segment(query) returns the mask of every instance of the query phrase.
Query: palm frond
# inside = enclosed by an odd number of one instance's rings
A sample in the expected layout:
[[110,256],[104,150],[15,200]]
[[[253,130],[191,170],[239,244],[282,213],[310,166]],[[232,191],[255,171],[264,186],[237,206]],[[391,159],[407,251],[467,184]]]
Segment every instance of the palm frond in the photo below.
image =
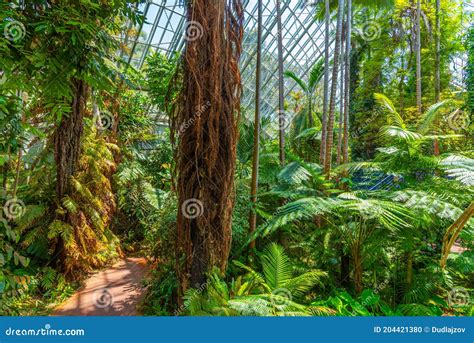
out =
[[295,72],[289,71],[285,71],[284,74],[285,77],[293,79],[300,87],[306,94],[308,92],[308,88],[305,82],[294,73]]
[[382,94],[378,93],[374,93],[374,98],[377,103],[380,106],[386,110],[387,114],[389,114],[388,118],[387,116],[389,126],[390,125],[397,125],[399,128],[406,129],[406,125],[400,115],[395,108],[395,107],[392,101],[386,96]]
[[266,247],[261,258],[263,272],[265,276],[265,280],[271,289],[276,289],[282,287],[291,279],[292,275],[291,265],[289,259],[285,253],[282,247],[275,243],[273,243]]
[[443,159],[440,163],[441,168],[445,169],[447,175],[457,180],[463,184],[469,186],[474,186],[474,159],[469,158],[462,156],[456,155],[452,155]]
[[310,73],[308,84],[308,88],[310,92],[313,92],[315,88],[319,83],[324,75],[324,59],[319,59],[313,66]]
[[420,140],[424,137],[422,135],[416,132],[411,131],[401,127],[395,126],[385,126],[381,128],[381,136],[388,141],[389,141],[394,138],[395,138],[406,141],[413,141]]
[[432,126],[433,124],[437,119],[440,113],[440,111],[444,106],[450,102],[449,100],[445,100],[434,104],[430,106],[421,119],[421,123],[419,126],[417,131],[422,134],[424,134],[428,132]]

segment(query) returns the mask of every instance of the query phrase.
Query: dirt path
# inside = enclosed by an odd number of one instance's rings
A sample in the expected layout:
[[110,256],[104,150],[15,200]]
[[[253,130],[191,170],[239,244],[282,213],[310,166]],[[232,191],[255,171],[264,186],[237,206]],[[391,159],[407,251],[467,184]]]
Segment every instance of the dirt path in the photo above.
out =
[[53,315],[59,316],[63,315],[72,316],[129,316],[138,315],[136,308],[137,304],[144,295],[145,291],[141,285],[141,283],[147,272],[147,261],[143,258],[127,258],[120,261],[107,270],[100,271],[89,278],[83,287],[55,310]]

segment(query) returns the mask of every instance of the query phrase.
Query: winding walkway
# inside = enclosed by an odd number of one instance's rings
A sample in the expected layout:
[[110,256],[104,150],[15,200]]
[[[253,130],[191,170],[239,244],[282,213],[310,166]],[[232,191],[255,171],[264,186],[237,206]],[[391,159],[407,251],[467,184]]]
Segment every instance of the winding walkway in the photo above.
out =
[[100,271],[87,279],[84,286],[56,309],[52,314],[56,316],[131,316],[140,314],[136,310],[137,305],[146,292],[141,283],[145,276],[148,270],[147,261],[143,258],[126,258],[118,262],[107,270]]

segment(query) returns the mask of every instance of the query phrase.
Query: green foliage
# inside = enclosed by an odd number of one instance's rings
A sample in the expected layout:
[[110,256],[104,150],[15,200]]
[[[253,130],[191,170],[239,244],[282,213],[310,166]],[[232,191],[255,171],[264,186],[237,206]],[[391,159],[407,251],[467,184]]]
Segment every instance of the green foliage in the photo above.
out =
[[467,92],[468,95],[467,100],[467,107],[470,112],[471,120],[474,116],[474,24],[471,24],[469,31],[467,35],[466,44],[466,48],[468,55],[468,60],[466,66],[467,76],[466,74]]
[[[167,112],[166,107],[167,98],[172,101],[177,96],[177,89],[176,85],[171,85],[174,76],[176,72],[179,56],[177,53],[170,58],[158,50],[147,58],[147,65],[145,69],[149,91],[154,104],[160,109]],[[172,89],[171,94],[169,94],[169,89]]]
[[332,313],[330,309],[324,306],[308,306],[299,302],[315,285],[320,283],[322,278],[326,276],[324,272],[317,270],[310,271],[294,276],[292,265],[283,248],[273,243],[268,246],[261,254],[260,258],[263,274],[237,261],[233,262],[247,273],[243,278],[239,277],[228,284],[220,277],[217,271],[210,273],[207,282],[198,288],[188,290],[185,296],[185,304],[182,310],[192,315],[200,315],[235,316],[240,315],[249,316],[291,316],[324,315]]

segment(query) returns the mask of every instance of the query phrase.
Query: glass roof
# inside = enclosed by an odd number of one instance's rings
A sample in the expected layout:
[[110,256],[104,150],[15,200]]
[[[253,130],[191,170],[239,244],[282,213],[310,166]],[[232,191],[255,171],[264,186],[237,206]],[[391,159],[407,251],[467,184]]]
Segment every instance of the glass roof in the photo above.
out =
[[[151,0],[139,6],[147,19],[139,29],[130,27],[131,37],[125,37],[126,49],[122,49],[122,58],[131,65],[140,70],[145,64],[147,55],[155,51],[161,51],[169,56],[176,52],[182,51],[184,47],[185,13],[185,0]],[[314,20],[314,7],[310,5],[313,0],[286,0],[281,2],[284,70],[290,70],[306,79],[312,66],[324,53],[324,23],[319,23]],[[270,115],[276,111],[278,104],[277,24],[275,0],[263,0],[263,30],[262,37],[263,41],[262,62],[262,115]],[[243,0],[245,11],[243,50],[240,63],[244,90],[242,101],[242,108],[252,110],[254,106],[257,22],[257,0]],[[466,61],[466,56],[456,56],[452,62],[453,78],[452,83],[459,87],[463,87],[463,71]],[[474,5],[471,0],[463,0],[463,5],[466,18],[463,23],[466,28],[470,22],[470,16],[474,9]],[[285,95],[289,94],[296,86],[293,80],[285,79]],[[331,54],[334,43],[332,39],[331,44]]]
[[[161,50],[169,56],[175,52],[180,51],[184,48],[185,9],[184,1],[170,0],[154,0],[146,3],[140,7],[146,17],[146,22],[134,33],[139,39],[132,41],[126,41],[128,54],[122,53],[122,57],[129,63],[140,70],[146,62],[146,56],[156,50]],[[319,23],[314,20],[314,7],[307,5],[308,0],[281,1],[283,50],[284,70],[290,70],[305,78],[314,62],[324,55],[324,23]],[[263,28],[262,39],[263,43],[262,60],[262,115],[275,113],[278,102],[277,28],[275,0],[263,0]],[[257,0],[244,0],[245,15],[243,49],[240,63],[244,90],[242,102],[243,108],[251,109],[254,105],[256,49],[257,33]],[[286,80],[285,94],[290,93],[296,85],[292,80]]]

